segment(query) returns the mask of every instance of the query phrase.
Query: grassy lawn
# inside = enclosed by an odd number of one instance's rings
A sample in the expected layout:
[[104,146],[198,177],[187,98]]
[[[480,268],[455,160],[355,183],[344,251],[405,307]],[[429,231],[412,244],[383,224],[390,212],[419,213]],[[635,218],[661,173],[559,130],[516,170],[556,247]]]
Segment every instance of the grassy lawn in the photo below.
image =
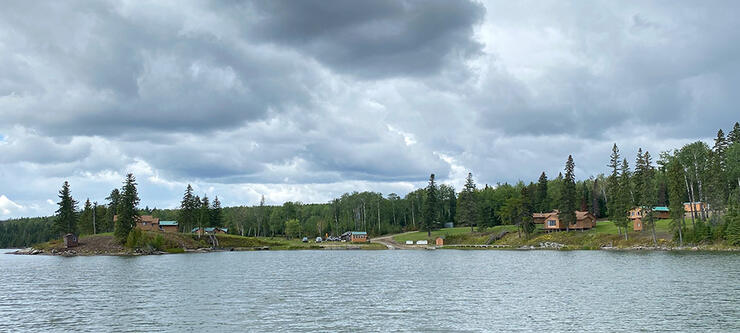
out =
[[456,227],[454,228],[444,228],[432,231],[432,236],[428,238],[428,233],[425,231],[421,231],[399,235],[394,237],[395,242],[403,243],[407,240],[417,241],[418,240],[431,240],[435,239],[440,236],[470,233],[470,227]]
[[431,241],[440,236],[455,236],[468,234],[477,240],[483,238],[487,239],[490,234],[497,233],[505,230],[512,231],[516,231],[516,226],[510,225],[502,225],[488,228],[483,232],[477,232],[477,230],[472,233],[470,231],[470,227],[466,227],[444,228],[432,231],[432,236],[428,238],[428,233],[425,231],[421,231],[399,235],[394,237],[395,242],[404,243],[408,240],[416,241],[419,240],[427,240]]

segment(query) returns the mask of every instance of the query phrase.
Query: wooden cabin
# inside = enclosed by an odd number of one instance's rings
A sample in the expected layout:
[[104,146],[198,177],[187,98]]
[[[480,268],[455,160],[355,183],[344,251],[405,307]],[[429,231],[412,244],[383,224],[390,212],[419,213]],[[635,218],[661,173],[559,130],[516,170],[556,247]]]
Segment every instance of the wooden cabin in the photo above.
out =
[[[643,231],[643,223],[642,219],[645,214],[645,207],[635,207],[628,212],[628,218],[633,221],[633,231]],[[653,216],[655,220],[664,219],[670,218],[670,212],[669,207],[659,206],[653,208]]]
[[354,242],[361,243],[368,242],[369,240],[366,232],[356,232],[352,231],[350,235],[350,242]]
[[695,213],[700,212],[703,210],[701,209],[706,209],[707,207],[706,203],[700,202],[684,202],[683,204],[685,213],[689,213],[690,214],[692,210],[692,206]]
[[162,231],[167,232],[174,233],[178,232],[178,222],[176,221],[159,221],[159,226]]
[[[163,221],[150,215],[141,215],[136,223],[135,227],[141,230],[146,231],[157,231],[170,232],[174,233],[178,232],[178,221]],[[114,215],[114,222],[118,220],[118,215]]]
[[559,215],[559,211],[555,210],[549,213],[536,213],[532,215],[536,223],[544,223],[544,229],[548,231],[554,231],[571,229],[578,230],[583,230],[590,229],[596,226],[596,219],[594,215],[586,211],[576,211],[576,221],[568,226],[564,223],[560,221]]
[[77,247],[78,245],[78,238],[75,234],[71,233],[68,233],[64,235],[63,239],[65,248]]

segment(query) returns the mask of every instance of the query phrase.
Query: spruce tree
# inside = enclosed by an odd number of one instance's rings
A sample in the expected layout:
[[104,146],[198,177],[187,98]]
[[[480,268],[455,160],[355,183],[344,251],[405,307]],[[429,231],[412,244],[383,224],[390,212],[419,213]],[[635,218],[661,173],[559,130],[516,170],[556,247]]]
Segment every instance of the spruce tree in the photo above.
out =
[[437,186],[435,182],[435,175],[431,173],[428,185],[426,189],[426,198],[424,202],[423,211],[423,227],[428,231],[428,237],[431,237],[431,231],[438,218],[438,191]]
[[538,180],[536,191],[534,209],[540,212],[546,212],[550,211],[550,206],[548,198],[548,180],[545,172],[543,171],[540,176]]
[[[180,231],[187,233],[191,231],[194,228],[196,219],[196,213],[195,198],[193,194],[193,190],[192,185],[188,184],[185,192],[181,202],[179,213],[179,219]],[[198,206],[201,204],[198,202]]]
[[126,242],[128,235],[135,226],[140,217],[138,210],[138,205],[140,201],[138,195],[136,179],[133,174],[128,173],[124,185],[121,191],[120,200],[118,208],[118,215],[114,229],[114,235],[117,241],[123,244]]
[[633,185],[635,190],[633,193],[633,200],[635,204],[639,205],[642,201],[641,195],[642,195],[641,189],[643,188],[642,182],[644,178],[644,168],[645,162],[643,153],[641,148],[639,148],[638,151],[635,163],[635,167],[633,177]]
[[110,232],[114,230],[114,216],[117,215],[117,210],[120,200],[120,191],[117,189],[113,189],[110,194],[106,199],[108,202],[108,206],[106,212],[105,221],[99,229],[103,232]]
[[223,227],[222,209],[221,204],[217,196],[216,196],[213,202],[212,203],[210,210],[210,225],[213,227]]
[[729,145],[730,144],[736,143],[734,144],[740,143],[740,123],[736,121],[733,128],[728,135],[727,140]]
[[623,216],[621,210],[620,202],[618,198],[620,187],[620,176],[619,172],[620,164],[620,154],[616,142],[613,146],[609,164],[608,165],[611,169],[611,173],[607,180],[607,203],[608,215],[610,219],[618,228],[618,232],[621,236],[622,225],[619,222]]
[[472,173],[468,173],[465,184],[462,191],[460,192],[459,199],[458,222],[462,225],[469,225],[472,233],[474,227],[477,223],[478,210],[475,196],[476,186],[473,180]]
[[674,159],[669,162],[667,170],[667,175],[669,207],[670,215],[672,220],[671,225],[672,230],[679,236],[679,245],[683,246],[684,213],[683,201],[684,183],[683,169],[679,162]]
[[92,204],[88,198],[85,203],[82,213],[79,216],[78,225],[78,229],[81,234],[93,234],[93,216],[94,212],[93,209]]
[[640,193],[640,200],[638,204],[643,210],[643,223],[651,229],[652,236],[654,245],[657,246],[657,240],[655,228],[654,208],[656,199],[655,182],[655,171],[652,165],[651,157],[648,151],[646,151],[642,158],[641,163],[640,186],[637,191]]
[[627,215],[628,211],[633,207],[632,196],[632,175],[630,171],[627,159],[623,158],[620,170],[620,172],[618,192],[616,198],[615,209],[616,207],[615,216],[615,221],[624,231],[625,239],[628,240],[628,231],[629,219]]
[[77,219],[77,202],[72,198],[69,184],[66,180],[63,184],[62,188],[59,192],[60,201],[57,203],[59,207],[56,211],[55,220],[52,226],[54,233],[58,233],[61,236],[68,233],[77,233]]
[[520,223],[521,229],[525,234],[527,238],[535,231],[535,227],[533,219],[534,208],[533,207],[533,194],[530,189],[535,187],[533,186],[530,187],[526,186],[522,188],[520,193],[521,197],[520,203],[520,207],[519,211],[521,215],[519,219]]
[[566,173],[564,177],[563,191],[561,201],[559,218],[566,226],[568,232],[571,225],[576,223],[577,196],[575,180],[574,169],[575,165],[571,154],[569,156],[565,168]]

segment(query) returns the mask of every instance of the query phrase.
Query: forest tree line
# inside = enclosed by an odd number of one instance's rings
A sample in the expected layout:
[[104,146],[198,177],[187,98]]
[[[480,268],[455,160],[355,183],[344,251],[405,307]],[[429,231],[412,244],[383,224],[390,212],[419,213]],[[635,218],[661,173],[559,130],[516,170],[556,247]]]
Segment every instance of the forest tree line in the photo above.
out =
[[[189,184],[185,191],[180,206],[176,209],[138,208],[138,197],[122,200],[126,185],[121,189],[113,189],[102,205],[86,200],[81,210],[77,210],[77,204],[72,198],[71,215],[29,219],[18,219],[0,222],[0,247],[23,246],[55,237],[52,226],[61,218],[65,218],[69,230],[85,234],[116,231],[113,216],[121,213],[122,207],[127,207],[129,216],[150,215],[165,220],[178,220],[182,232],[188,232],[195,227],[227,227],[230,233],[246,236],[285,236],[287,231],[307,236],[337,235],[350,230],[367,232],[372,236],[411,230],[424,230],[440,228],[446,223],[481,229],[503,224],[516,224],[524,234],[534,231],[530,213],[560,209],[565,221],[576,218],[568,215],[576,210],[588,211],[598,218],[609,218],[626,238],[628,225],[627,211],[635,206],[646,207],[648,213],[656,206],[666,206],[672,210],[673,228],[679,241],[693,243],[731,238],[734,234],[732,221],[737,218],[737,207],[740,188],[740,124],[736,123],[726,136],[724,130],[719,130],[711,147],[703,141],[697,141],[671,151],[661,152],[656,156],[640,148],[634,160],[622,155],[617,145],[613,145],[611,152],[606,152],[608,172],[575,181],[573,157],[569,156],[564,171],[552,178],[542,171],[536,182],[499,183],[477,187],[471,173],[459,193],[448,184],[437,184],[432,175],[428,186],[401,196],[395,193],[361,192],[347,193],[326,203],[305,204],[298,202],[286,202],[281,205],[265,205],[263,196],[259,205],[249,206],[222,207],[216,196],[211,202],[207,196],[197,197]],[[683,202],[704,202],[709,204],[683,218]],[[654,219],[648,214],[645,219],[646,229],[654,234]],[[64,199],[60,190],[60,208]]]

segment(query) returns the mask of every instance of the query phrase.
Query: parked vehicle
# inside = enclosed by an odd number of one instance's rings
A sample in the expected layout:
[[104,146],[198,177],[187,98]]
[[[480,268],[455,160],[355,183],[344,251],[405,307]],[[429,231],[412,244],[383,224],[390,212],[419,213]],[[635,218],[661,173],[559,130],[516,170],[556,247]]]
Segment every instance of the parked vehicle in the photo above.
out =
[[302,242],[307,243],[308,243],[308,237],[303,237]]
[[315,241],[316,243],[320,243],[322,242],[322,238],[320,237],[316,237]]

